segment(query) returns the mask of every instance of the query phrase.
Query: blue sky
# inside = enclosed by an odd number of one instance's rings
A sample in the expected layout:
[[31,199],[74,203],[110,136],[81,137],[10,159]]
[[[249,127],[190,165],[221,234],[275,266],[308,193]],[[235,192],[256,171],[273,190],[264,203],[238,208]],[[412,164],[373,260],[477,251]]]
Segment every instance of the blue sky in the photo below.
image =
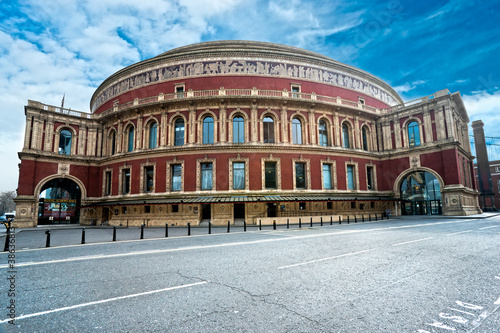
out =
[[[376,75],[392,86],[407,101],[428,95],[445,88],[461,92],[471,120],[483,119],[487,136],[500,137],[500,26],[500,5],[499,1],[424,0],[354,1],[256,0],[151,0],[134,1],[124,0],[37,0],[15,1],[0,0],[0,98],[1,102],[0,151],[1,167],[0,192],[17,188],[18,168],[17,152],[21,150],[24,137],[24,107],[29,99],[59,106],[65,93],[65,107],[89,112],[89,102],[94,89],[109,75],[126,66],[177,47],[202,41],[235,39],[263,41],[291,45],[317,52]],[[490,159],[500,159],[500,146],[490,146]],[[500,145],[500,139],[491,142]]]

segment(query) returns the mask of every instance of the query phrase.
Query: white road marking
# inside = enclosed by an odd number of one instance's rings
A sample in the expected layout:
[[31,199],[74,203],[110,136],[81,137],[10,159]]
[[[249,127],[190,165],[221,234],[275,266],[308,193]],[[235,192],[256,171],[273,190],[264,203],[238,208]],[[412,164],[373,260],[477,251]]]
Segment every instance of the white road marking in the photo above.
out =
[[484,227],[479,229],[479,230],[483,230],[492,228],[496,228],[498,226],[491,226],[487,227]]
[[[158,293],[168,291],[185,288],[205,284],[208,282],[206,281],[189,284],[171,287],[155,290],[134,294],[117,297],[92,302],[84,303],[66,307],[44,311],[36,313],[18,316],[13,320],[19,320],[48,314],[63,311],[99,304],[130,298],[146,295]],[[14,319],[11,318],[0,321],[0,323],[5,323]]]
[[294,267],[304,265],[318,262],[335,259],[343,257],[355,255],[363,253],[374,250],[372,249],[368,250],[366,250],[350,253],[340,255],[336,256],[319,259],[306,262],[299,263],[285,266],[278,267],[278,269],[282,269]]
[[500,298],[493,304],[496,305],[500,305]]
[[447,236],[456,235],[469,232],[474,231],[472,230],[468,230],[464,231],[458,232],[446,234]]
[[397,246],[413,243],[427,240],[435,238],[433,237],[429,237],[427,238],[419,239],[411,241],[409,241],[401,243],[394,244],[391,246]]
[[[24,262],[26,263],[17,262],[15,267],[29,266],[76,261],[89,260],[140,255],[146,255],[160,253],[194,250],[214,248],[255,244],[262,243],[286,241],[290,240],[306,238],[328,237],[358,233],[370,233],[388,230],[393,230],[447,224],[465,223],[473,220],[458,220],[460,221],[441,222],[389,227],[364,230],[355,230],[341,231],[335,230],[332,232],[309,235],[299,235],[287,237],[248,241],[201,246],[184,247],[180,248],[156,250],[142,251],[114,254],[67,258],[63,259],[37,262]],[[112,245],[120,242],[107,242],[103,243],[94,243],[82,245],[66,246],[66,247],[100,245]],[[222,234],[187,236],[182,236],[182,238],[203,237],[222,235],[227,235],[227,232]],[[127,242],[146,241],[167,240],[169,238],[155,238],[157,239],[121,241],[124,243]],[[37,250],[57,250],[65,247],[52,247],[48,248],[34,249]],[[0,265],[0,269],[10,267],[7,265]],[[406,244],[410,242],[392,245],[394,246]],[[32,250],[23,250],[26,251],[34,251]],[[7,251],[2,253],[8,254]],[[259,230],[254,232],[259,233]],[[234,235],[234,232],[229,235]],[[246,232],[249,233],[255,233],[253,232]]]
[[462,313],[474,316],[476,315],[473,313],[468,312],[460,310],[453,308],[448,307],[448,309]]

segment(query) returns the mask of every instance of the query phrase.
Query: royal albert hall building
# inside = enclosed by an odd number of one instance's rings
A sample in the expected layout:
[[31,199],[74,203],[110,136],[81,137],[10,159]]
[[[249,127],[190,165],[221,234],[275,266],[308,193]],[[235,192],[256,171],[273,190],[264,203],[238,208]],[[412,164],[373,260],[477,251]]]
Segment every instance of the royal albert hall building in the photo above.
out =
[[268,43],[244,41],[216,41],[184,46],[126,67],[107,78],[94,93],[90,102],[90,114],[29,100],[25,108],[26,124],[24,147],[19,154],[21,160],[15,227],[28,227],[44,224],[66,223],[123,225],[197,225],[210,220],[213,224],[255,223],[314,216],[333,217],[415,214],[465,215],[480,213],[467,125],[469,121],[461,96],[446,89],[405,104],[393,88],[369,73],[313,52],[293,47]]

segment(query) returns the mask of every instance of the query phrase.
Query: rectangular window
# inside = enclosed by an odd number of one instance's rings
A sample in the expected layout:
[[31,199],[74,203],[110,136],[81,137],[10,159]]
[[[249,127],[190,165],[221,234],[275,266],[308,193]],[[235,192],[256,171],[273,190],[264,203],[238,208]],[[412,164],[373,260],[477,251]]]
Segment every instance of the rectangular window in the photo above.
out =
[[176,94],[177,98],[183,98],[184,96],[184,86],[177,86],[176,89]]
[[125,206],[123,207],[122,208],[122,214],[126,214],[127,212],[127,207]]
[[105,195],[107,196],[111,195],[112,180],[112,176],[111,171],[107,171],[105,174]]
[[496,173],[500,172],[500,166],[495,166],[495,171]]
[[348,165],[347,168],[347,187],[349,190],[353,190],[355,189],[354,182],[354,166],[352,165]]
[[324,189],[331,189],[333,188],[332,184],[331,169],[331,164],[323,164],[323,185]]
[[130,187],[131,179],[130,169],[125,169],[122,171],[123,179],[123,194],[129,194],[130,192]]
[[297,163],[295,164],[296,184],[296,188],[299,189],[305,189],[306,187],[306,167],[305,163]]
[[373,167],[367,167],[367,189],[369,190],[373,190]]
[[151,211],[151,210],[150,206],[145,206],[145,213],[150,213]]
[[351,209],[355,209],[356,207],[356,202],[352,201],[354,202],[351,202]]
[[233,162],[233,189],[237,190],[240,189],[245,189],[245,163],[243,162]]
[[500,194],[500,178],[499,180],[497,180],[498,191]]
[[268,189],[275,189],[277,188],[276,175],[276,162],[265,162],[265,188]]
[[144,191],[147,192],[152,192],[154,189],[154,167],[152,166],[148,166],[144,168]]
[[375,208],[375,202],[371,201],[370,204],[370,208]]
[[327,202],[327,209],[333,209],[333,203],[331,202]]
[[179,206],[177,205],[172,205],[172,211],[173,213],[177,213],[179,210]]
[[299,210],[305,210],[306,208],[306,203],[304,202],[299,202]]
[[299,96],[300,90],[300,86],[292,86],[291,89],[292,93],[292,97],[294,98],[298,98],[300,95]]
[[201,166],[201,189],[204,190],[212,190],[213,186],[212,177],[213,179],[212,164],[213,163],[202,163]]
[[180,164],[175,164],[171,166],[171,183],[172,185],[171,190],[174,191],[181,191],[182,185],[182,165]]

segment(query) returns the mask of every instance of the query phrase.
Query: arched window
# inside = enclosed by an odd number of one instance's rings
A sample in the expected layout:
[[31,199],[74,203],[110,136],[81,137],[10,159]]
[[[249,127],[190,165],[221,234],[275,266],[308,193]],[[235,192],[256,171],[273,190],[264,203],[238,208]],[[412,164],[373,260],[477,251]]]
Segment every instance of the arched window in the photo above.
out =
[[263,135],[264,143],[275,143],[274,130],[274,122],[273,118],[269,117],[264,117],[263,122]]
[[441,214],[442,209],[441,198],[442,200],[441,193],[440,182],[433,174],[423,171],[416,171],[405,176],[400,187],[401,198],[403,201],[402,213],[405,215],[432,215]]
[[233,143],[244,143],[245,136],[244,133],[244,120],[241,116],[237,116],[233,118]]
[[149,126],[149,149],[153,149],[157,147],[157,124],[156,122],[152,122]]
[[213,144],[214,142],[214,119],[210,116],[204,118],[203,123],[203,144]]
[[114,155],[116,152],[116,132],[114,129],[110,134],[109,139],[109,143],[110,147],[109,152],[110,150],[110,155]]
[[175,122],[174,141],[174,146],[182,146],[184,143],[184,136],[185,130],[184,121],[182,118],[178,118]]
[[414,121],[412,121],[407,125],[408,130],[408,134],[409,144],[410,147],[419,146],[420,144],[420,139],[419,126],[418,122]]
[[368,151],[368,135],[366,127],[362,127],[362,142],[363,150]]
[[128,152],[132,152],[134,149],[134,127],[132,126],[130,126],[127,133],[128,137],[127,138],[128,145],[127,146],[127,150]]
[[344,122],[342,126],[343,148],[349,148],[351,147],[350,140],[350,129],[348,124]]
[[60,131],[59,142],[58,154],[67,155],[71,155],[72,134],[70,130],[65,129]]
[[328,135],[326,122],[323,120],[322,119],[319,123],[319,145],[322,146],[328,146]]
[[294,144],[302,144],[302,125],[301,121],[297,118],[293,118],[292,123],[292,139]]

